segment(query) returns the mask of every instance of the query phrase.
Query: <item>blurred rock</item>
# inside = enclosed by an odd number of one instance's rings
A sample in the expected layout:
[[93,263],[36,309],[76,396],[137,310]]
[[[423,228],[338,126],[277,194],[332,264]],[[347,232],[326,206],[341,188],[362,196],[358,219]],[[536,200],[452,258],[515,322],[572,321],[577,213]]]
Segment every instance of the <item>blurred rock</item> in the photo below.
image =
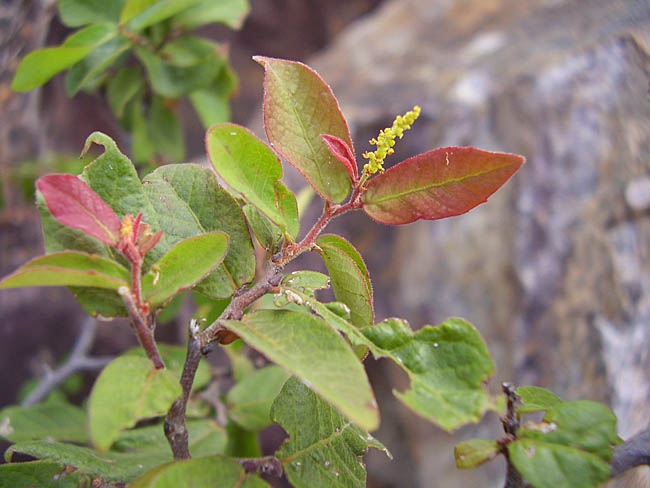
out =
[[[392,162],[439,146],[466,145],[526,155],[527,165],[485,205],[460,218],[389,228],[373,223],[360,214],[342,220],[338,229],[348,235],[366,257],[375,286],[378,319],[394,315],[407,317],[414,326],[439,323],[450,316],[462,315],[478,326],[495,358],[497,374],[491,388],[506,380],[549,387],[567,400],[588,399],[605,402],[620,416],[620,434],[627,438],[650,422],[650,221],[646,183],[650,170],[650,102],[648,94],[650,63],[650,7],[646,1],[557,1],[521,0],[459,1],[394,0],[344,32],[333,46],[309,62],[331,84],[352,127],[359,154],[368,147],[367,140],[415,104],[421,105],[423,115],[399,144]],[[385,422],[377,436],[397,455],[393,462],[371,460],[370,475],[382,481],[376,486],[499,486],[504,470],[498,463],[472,472],[457,472],[450,448],[458,441],[411,415],[388,398],[379,400]],[[495,435],[499,425],[493,415],[487,424],[463,430],[460,437]],[[381,364],[373,368],[380,381],[396,371]]]

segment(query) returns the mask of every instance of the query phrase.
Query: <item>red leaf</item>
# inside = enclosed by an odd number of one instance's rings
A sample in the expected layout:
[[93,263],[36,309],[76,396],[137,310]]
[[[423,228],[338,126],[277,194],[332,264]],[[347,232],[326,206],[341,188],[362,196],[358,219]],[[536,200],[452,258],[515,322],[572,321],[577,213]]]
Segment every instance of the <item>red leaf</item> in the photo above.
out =
[[42,194],[50,211],[56,220],[67,226],[81,230],[90,235],[109,245],[114,246],[118,243],[120,234],[121,222],[111,207],[107,204],[84,182],[73,175],[59,174],[40,177],[36,183],[38,189]]
[[325,134],[321,134],[320,136],[326,144],[330,151],[337,159],[343,163],[354,182],[358,181],[358,169],[354,155],[351,149],[345,141],[335,136]]
[[364,211],[372,218],[381,223],[397,225],[409,223],[421,219],[434,220],[462,214],[483,203],[517,171],[524,162],[524,158],[518,155],[502,153],[493,153],[469,147],[448,147],[434,150],[403,161],[380,175],[370,180],[362,197]]

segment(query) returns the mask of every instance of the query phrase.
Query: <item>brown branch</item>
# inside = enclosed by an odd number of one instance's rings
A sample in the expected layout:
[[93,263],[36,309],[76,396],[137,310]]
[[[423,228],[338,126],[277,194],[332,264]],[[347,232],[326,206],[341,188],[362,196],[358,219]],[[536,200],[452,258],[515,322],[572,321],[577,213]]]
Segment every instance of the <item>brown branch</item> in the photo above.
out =
[[512,463],[509,457],[507,446],[508,443],[516,440],[518,431],[520,424],[516,409],[520,402],[520,399],[516,392],[514,385],[505,381],[502,385],[502,390],[506,397],[507,401],[507,409],[506,414],[501,420],[506,434],[506,438],[501,451],[506,459],[506,478],[504,488],[526,488],[530,487]]
[[188,431],[186,425],[186,410],[196,372],[202,355],[200,341],[194,331],[194,321],[190,327],[190,337],[188,343],[187,355],[180,381],[182,389],[182,396],[175,401],[167,414],[164,426],[165,433],[173,453],[174,459],[190,459]]
[[243,288],[235,293],[231,301],[219,318],[199,333],[193,321],[190,326],[190,341],[188,345],[188,352],[181,381],[183,395],[175,401],[168,413],[165,423],[165,431],[175,459],[190,459],[188,434],[185,423],[186,408],[197,368],[202,355],[210,352],[215,344],[230,342],[238,337],[223,325],[223,320],[238,320],[242,318],[245,309],[280,283],[285,265],[304,252],[314,248],[316,239],[332,218],[360,207],[360,191],[357,187],[353,192],[349,201],[343,205],[331,205],[326,202],[322,215],[302,240],[296,244],[283,246],[282,251],[272,258],[260,280],[252,288]]

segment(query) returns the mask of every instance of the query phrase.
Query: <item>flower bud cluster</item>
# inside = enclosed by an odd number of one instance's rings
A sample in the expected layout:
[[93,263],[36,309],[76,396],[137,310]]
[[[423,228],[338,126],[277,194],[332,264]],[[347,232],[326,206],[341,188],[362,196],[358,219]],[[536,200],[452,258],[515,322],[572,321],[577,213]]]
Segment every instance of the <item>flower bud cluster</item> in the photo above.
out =
[[392,125],[392,127],[381,130],[377,138],[373,138],[369,142],[378,148],[373,152],[364,152],[362,156],[370,161],[364,165],[364,174],[370,175],[379,172],[384,173],[383,163],[385,158],[389,155],[394,153],[393,147],[397,138],[402,138],[404,131],[408,130],[419,115],[421,110],[419,106],[415,106],[413,109],[402,116],[397,116]]

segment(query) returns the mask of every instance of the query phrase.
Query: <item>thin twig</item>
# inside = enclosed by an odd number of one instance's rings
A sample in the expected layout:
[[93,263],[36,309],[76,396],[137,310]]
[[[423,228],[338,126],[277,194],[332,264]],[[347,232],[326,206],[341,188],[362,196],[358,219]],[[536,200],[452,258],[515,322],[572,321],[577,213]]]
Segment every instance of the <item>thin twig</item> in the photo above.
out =
[[163,369],[165,365],[159,352],[153,334],[153,328],[146,323],[139,310],[129,289],[123,286],[117,290],[125,305],[129,314],[132,326],[135,331],[140,343],[143,347],[148,357],[153,362],[155,369]]
[[38,385],[22,402],[22,406],[31,406],[44,400],[49,394],[52,391],[72,375],[80,371],[94,371],[103,368],[114,358],[105,356],[99,357],[90,357],[87,355],[91,348],[95,337],[98,324],[96,320],[91,317],[87,317],[83,322],[80,333],[67,360],[59,367],[46,373],[44,377]]
[[[507,401],[507,406],[506,415],[501,419],[506,435],[507,442],[511,442],[516,440],[518,431],[520,424],[516,409],[520,402],[520,399],[516,392],[514,385],[505,381],[502,385],[502,390],[506,397]],[[507,448],[504,442],[502,452],[506,460],[507,467],[506,472],[506,478],[504,488],[526,488],[530,486],[523,478],[517,470],[510,460]]]

